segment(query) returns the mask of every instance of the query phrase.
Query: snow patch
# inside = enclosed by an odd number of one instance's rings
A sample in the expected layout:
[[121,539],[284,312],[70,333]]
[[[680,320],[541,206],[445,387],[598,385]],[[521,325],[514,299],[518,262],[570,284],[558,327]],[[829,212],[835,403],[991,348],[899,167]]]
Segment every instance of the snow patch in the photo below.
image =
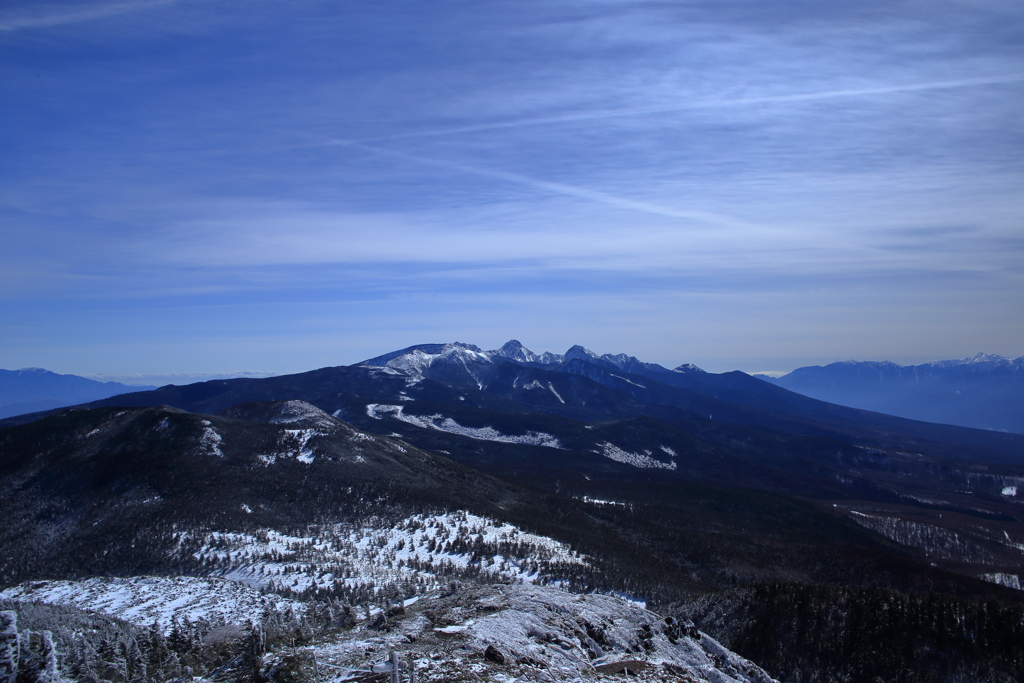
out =
[[[689,623],[662,616],[611,595],[576,595],[557,588],[532,585],[494,585],[457,588],[437,595],[424,596],[419,603],[388,620],[387,629],[371,631],[361,626],[315,645],[318,662],[342,669],[366,669],[389,650],[408,652],[417,680],[438,682],[491,681],[495,683],[578,683],[620,680],[704,683],[774,683],[773,679],[759,667],[728,650]],[[631,672],[623,678],[623,668]],[[333,680],[356,680],[346,677]]]
[[308,445],[309,441],[315,436],[321,435],[321,432],[314,429],[300,429],[294,430],[286,428],[285,433],[298,441],[298,453],[296,459],[304,463],[309,464],[313,462],[316,456],[313,450]]
[[375,419],[383,419],[388,416],[418,427],[459,435],[478,440],[506,443],[511,443],[558,448],[562,447],[557,438],[552,435],[540,432],[529,431],[524,435],[505,435],[490,427],[475,428],[462,425],[451,419],[439,414],[425,416],[409,415],[404,412],[404,406],[381,404],[368,404],[367,415]]
[[292,610],[299,615],[306,610],[304,603],[274,595],[265,595],[250,587],[216,578],[138,576],[127,578],[93,578],[75,581],[37,581],[27,582],[0,592],[0,600],[27,601],[69,606],[98,612],[122,619],[141,627],[150,627],[157,621],[166,634],[170,632],[173,620],[187,618],[192,621],[203,619],[214,623],[244,624],[248,619],[258,623],[267,609],[282,612]]
[[1017,496],[1018,488],[1017,486],[1005,486],[1000,493],[1004,496],[1013,497]]
[[662,462],[653,458],[651,450],[646,450],[641,453],[632,453],[619,448],[609,442],[605,442],[598,445],[601,449],[601,454],[613,460],[639,468],[644,469],[663,469],[674,470],[678,467],[674,461],[667,463]]
[[579,499],[585,503],[601,506],[616,506],[627,507],[627,503],[618,501],[594,498],[586,495]]
[[980,578],[986,581],[1011,588],[1018,590],[1024,590],[1024,586],[1019,575],[1004,573],[988,573],[980,575]]
[[207,454],[220,457],[224,455],[220,447],[222,442],[222,438],[213,428],[211,423],[204,419],[201,424],[203,425],[204,429],[202,436],[200,438],[200,444]]
[[989,551],[954,531],[933,525],[886,516],[868,514],[851,510],[854,521],[898,543],[924,550],[926,554],[937,558],[975,563],[991,563],[996,560]]
[[331,430],[339,425],[326,413],[313,405],[301,400],[289,400],[281,402],[277,416],[271,418],[270,423],[275,424],[292,424],[301,422],[308,426],[324,430]]
[[461,511],[436,515],[416,515],[395,523],[373,522],[363,526],[339,524],[308,527],[308,535],[288,535],[268,528],[251,533],[211,533],[204,535],[192,557],[220,566],[215,572],[223,578],[258,588],[287,589],[297,593],[344,584],[353,587],[373,581],[376,585],[418,583],[434,589],[446,585],[446,577],[458,576],[471,569],[490,579],[531,583],[557,577],[559,566],[589,566],[589,559],[556,540],[520,530],[516,526]]

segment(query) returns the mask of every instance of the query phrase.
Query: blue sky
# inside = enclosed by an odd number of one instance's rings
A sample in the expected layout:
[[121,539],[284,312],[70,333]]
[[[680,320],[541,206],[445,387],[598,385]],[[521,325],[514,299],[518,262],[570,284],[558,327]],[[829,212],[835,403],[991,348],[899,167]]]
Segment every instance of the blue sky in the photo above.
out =
[[0,17],[0,368],[35,366],[76,374],[291,372],[357,361],[414,343],[459,340],[494,348],[513,337],[535,350],[563,351],[573,343],[668,365],[691,362],[711,370],[779,370],[849,358],[913,362],[988,353],[1024,356],[1024,7],[1016,2],[614,2],[227,2],[158,0],[151,2],[3,3]]

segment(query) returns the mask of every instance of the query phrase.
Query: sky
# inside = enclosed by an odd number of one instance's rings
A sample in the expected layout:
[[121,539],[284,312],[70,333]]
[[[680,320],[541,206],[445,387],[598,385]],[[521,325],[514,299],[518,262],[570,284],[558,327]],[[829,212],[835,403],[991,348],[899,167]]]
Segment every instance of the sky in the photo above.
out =
[[780,371],[846,359],[919,362],[989,353],[1024,356],[1024,4],[1013,1],[686,1],[286,2],[186,0],[50,3],[7,0],[0,11],[0,368],[34,367],[104,378],[293,372],[352,363],[415,343],[461,341],[492,349],[513,338],[538,352],[582,344],[599,353],[625,353],[670,367],[690,362],[710,371]]

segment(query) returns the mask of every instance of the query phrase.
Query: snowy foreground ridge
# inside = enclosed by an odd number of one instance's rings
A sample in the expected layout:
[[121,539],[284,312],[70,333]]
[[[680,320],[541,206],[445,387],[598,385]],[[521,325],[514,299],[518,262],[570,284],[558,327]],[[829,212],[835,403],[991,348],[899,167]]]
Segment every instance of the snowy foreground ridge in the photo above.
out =
[[[620,680],[623,674],[636,681],[675,681],[693,683],[776,683],[767,673],[688,624],[662,617],[631,602],[613,596],[573,594],[559,588],[520,584],[454,586],[411,600],[352,626],[317,637],[300,648],[288,644],[266,651],[265,663],[269,672],[291,658],[294,680],[344,681],[353,679],[345,668],[361,669],[383,659],[389,651],[398,652],[404,667],[415,667],[418,681],[456,683],[487,680],[496,683],[559,683]],[[41,582],[34,589],[24,586],[4,592],[3,599],[32,600],[96,610],[144,628],[162,617],[208,625],[231,624],[244,626],[241,638],[275,610],[293,615],[302,605],[264,596],[243,586],[227,589],[226,583],[203,579],[135,577],[123,579]],[[270,601],[261,607],[260,597]]]
[[728,650],[692,626],[663,618],[633,603],[607,595],[576,595],[557,588],[519,584],[466,587],[418,601],[391,618],[385,630],[375,632],[357,629],[350,636],[316,647],[317,660],[337,666],[355,666],[364,661],[368,653],[395,650],[417,670],[417,681],[443,682],[480,681],[511,683],[621,680],[627,668],[629,680],[704,683],[773,683],[773,679],[759,667]]
[[[290,680],[355,681],[344,667],[364,669],[395,651],[421,682],[563,683],[622,679],[700,683],[774,683],[762,669],[725,648],[692,625],[656,615],[635,602],[611,595],[569,593],[557,582],[558,568],[585,566],[589,560],[554,540],[466,512],[411,516],[391,525],[310,527],[306,536],[290,536],[270,529],[247,534],[216,532],[193,538],[182,536],[182,548],[226,578],[164,577],[94,578],[76,581],[32,581],[0,592],[5,605],[30,602],[81,609],[121,619],[140,628],[172,633],[180,625],[235,638],[243,651],[255,634],[302,626],[309,634],[298,647],[290,638],[276,640],[261,657],[259,667],[276,681],[274,672],[290,667]],[[357,589],[368,600],[351,609],[333,599],[317,606],[307,600],[321,589],[347,589]],[[314,631],[314,623],[331,625],[326,630]],[[303,594],[303,601],[281,595]],[[324,610],[334,615],[324,621]]]
[[76,581],[32,581],[0,592],[0,600],[25,601],[75,607],[119,618],[146,629],[156,623],[166,633],[171,631],[173,621],[206,621],[213,625],[259,623],[269,611],[301,615],[306,609],[306,604],[271,594],[264,594],[247,586],[217,578],[143,576],[126,578],[93,578]]

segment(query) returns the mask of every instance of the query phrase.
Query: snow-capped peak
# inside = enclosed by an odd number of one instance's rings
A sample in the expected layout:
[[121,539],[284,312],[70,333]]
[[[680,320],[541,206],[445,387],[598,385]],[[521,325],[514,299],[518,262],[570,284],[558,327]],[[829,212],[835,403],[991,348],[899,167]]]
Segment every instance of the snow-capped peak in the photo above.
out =
[[537,356],[533,352],[526,348],[517,340],[514,339],[507,342],[497,350],[490,352],[492,355],[507,358],[520,362],[537,362]]
[[623,353],[617,354],[605,354],[601,356],[601,359],[611,363],[621,368],[630,363],[639,363],[640,361],[636,358]]
[[1000,355],[983,353],[977,353],[974,357],[968,359],[964,359],[963,363],[966,364],[975,363],[1004,361],[1009,359]]
[[[429,345],[426,350],[421,347],[413,347],[400,355],[392,357],[381,365],[391,371],[412,377],[421,378],[426,370],[436,362],[460,362],[464,364],[469,361],[487,363],[492,362],[491,356],[493,352],[485,352],[475,345],[454,342],[443,344],[438,349],[436,345]],[[378,365],[378,363],[367,360],[366,365]]]
[[457,357],[487,362],[491,361],[491,354],[474,345],[456,342],[449,344],[445,344],[440,355],[448,357],[458,356]]
[[933,361],[933,362],[925,364],[927,366],[945,368],[966,365],[999,364],[1013,361],[1009,358],[994,354],[979,353],[972,357],[959,359]]
[[674,372],[687,373],[705,373],[705,371],[697,366],[692,364],[686,363],[674,368]]

